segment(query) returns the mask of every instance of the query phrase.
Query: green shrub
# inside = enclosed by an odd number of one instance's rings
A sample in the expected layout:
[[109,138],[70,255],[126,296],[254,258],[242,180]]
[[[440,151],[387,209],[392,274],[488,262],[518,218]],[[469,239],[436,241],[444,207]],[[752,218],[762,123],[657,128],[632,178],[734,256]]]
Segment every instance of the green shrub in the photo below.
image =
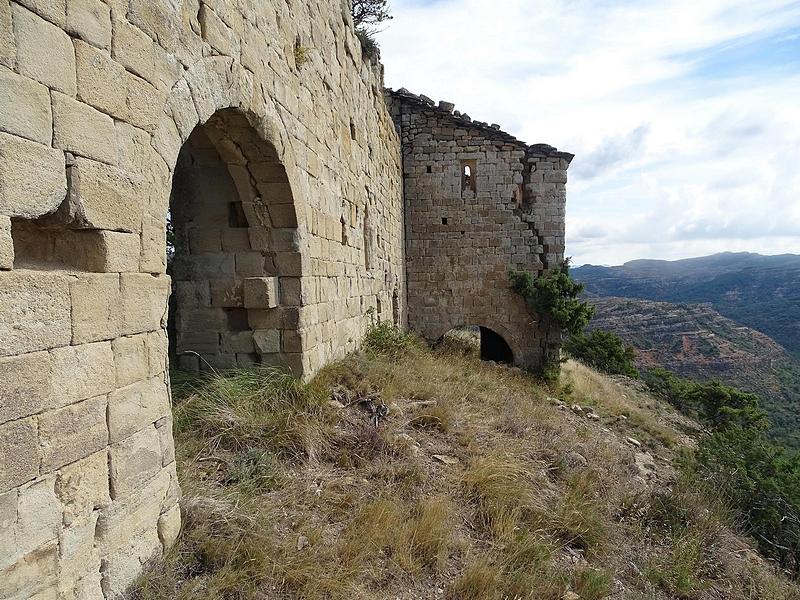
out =
[[396,358],[405,354],[423,349],[425,344],[413,333],[404,331],[388,321],[384,321],[371,326],[365,336],[362,346],[363,351],[370,357],[381,356]]
[[561,266],[540,277],[536,277],[525,271],[509,271],[512,289],[524,297],[530,307],[538,316],[547,318],[556,323],[567,334],[576,335],[581,333],[594,315],[594,308],[578,297],[585,290],[583,285],[572,278],[569,273],[569,258]]
[[625,345],[622,339],[616,333],[600,330],[594,330],[588,335],[581,333],[572,336],[564,343],[564,350],[573,357],[598,370],[611,374],[619,374],[638,379],[639,374],[634,365],[635,356],[633,347]]

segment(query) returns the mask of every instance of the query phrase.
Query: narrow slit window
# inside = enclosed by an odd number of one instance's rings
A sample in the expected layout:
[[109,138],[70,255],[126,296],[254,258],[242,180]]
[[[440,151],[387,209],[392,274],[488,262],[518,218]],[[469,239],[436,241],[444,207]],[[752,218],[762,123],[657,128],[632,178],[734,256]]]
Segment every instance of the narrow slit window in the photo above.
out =
[[448,218],[446,217],[442,217],[441,220],[442,225],[447,225],[448,223]]
[[427,165],[426,170],[428,174],[432,173],[432,167],[431,165]]
[[476,177],[477,165],[475,160],[465,160],[461,162],[461,173],[462,191],[471,190],[472,192],[476,192]]

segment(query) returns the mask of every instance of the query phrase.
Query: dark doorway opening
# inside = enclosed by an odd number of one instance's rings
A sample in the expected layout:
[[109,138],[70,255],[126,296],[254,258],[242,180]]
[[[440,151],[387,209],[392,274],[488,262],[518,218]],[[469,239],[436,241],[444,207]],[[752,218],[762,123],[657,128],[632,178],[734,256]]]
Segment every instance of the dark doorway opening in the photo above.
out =
[[512,350],[503,337],[487,327],[479,326],[480,334],[480,358],[483,360],[492,361],[500,363],[513,364],[514,359]]

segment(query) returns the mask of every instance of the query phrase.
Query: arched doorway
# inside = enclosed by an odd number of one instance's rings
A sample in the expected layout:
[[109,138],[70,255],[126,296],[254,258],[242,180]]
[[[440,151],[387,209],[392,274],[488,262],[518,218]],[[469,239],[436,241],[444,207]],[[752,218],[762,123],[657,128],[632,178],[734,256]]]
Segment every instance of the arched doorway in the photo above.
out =
[[170,354],[182,370],[222,369],[265,364],[287,367],[299,376],[302,372],[302,347],[299,329],[299,308],[301,304],[301,262],[297,239],[297,220],[291,186],[273,145],[260,138],[243,114],[231,108],[216,113],[204,124],[195,129],[181,148],[173,175],[168,232],[168,271],[172,278],[169,324]]
[[507,364],[514,364],[514,356],[510,346],[501,335],[488,327],[477,325],[467,325],[454,328],[444,334],[442,341],[447,347],[461,354],[479,357],[483,360]]

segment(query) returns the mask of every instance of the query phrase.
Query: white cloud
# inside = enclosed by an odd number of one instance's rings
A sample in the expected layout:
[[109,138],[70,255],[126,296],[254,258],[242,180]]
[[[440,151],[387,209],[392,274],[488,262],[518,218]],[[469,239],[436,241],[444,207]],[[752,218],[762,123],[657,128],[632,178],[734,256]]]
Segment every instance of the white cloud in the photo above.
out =
[[577,262],[607,263],[641,257],[674,258],[725,250],[749,250],[770,253],[800,250],[800,77],[800,60],[779,59],[776,40],[799,50],[800,2],[781,0],[676,0],[670,1],[552,0],[393,0],[395,19],[380,37],[388,85],[451,101],[474,118],[503,124],[505,129],[530,143],[545,142],[576,154],[568,187],[568,251]]

